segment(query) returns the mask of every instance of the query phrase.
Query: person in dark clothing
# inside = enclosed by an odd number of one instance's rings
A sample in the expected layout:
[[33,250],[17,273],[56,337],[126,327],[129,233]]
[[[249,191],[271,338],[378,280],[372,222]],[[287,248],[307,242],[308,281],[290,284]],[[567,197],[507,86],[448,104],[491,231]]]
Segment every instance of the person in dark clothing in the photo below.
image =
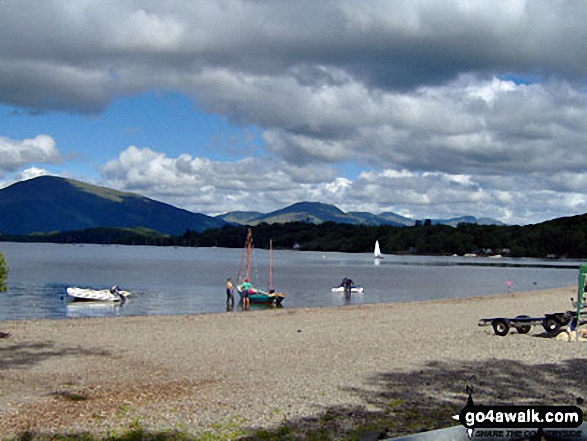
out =
[[353,282],[348,276],[345,276],[341,282],[341,286],[343,286],[344,290],[345,298],[349,299],[351,294],[351,290],[354,283]]
[[354,282],[347,276],[345,276],[342,281],[341,284],[341,286],[351,288],[354,284]]

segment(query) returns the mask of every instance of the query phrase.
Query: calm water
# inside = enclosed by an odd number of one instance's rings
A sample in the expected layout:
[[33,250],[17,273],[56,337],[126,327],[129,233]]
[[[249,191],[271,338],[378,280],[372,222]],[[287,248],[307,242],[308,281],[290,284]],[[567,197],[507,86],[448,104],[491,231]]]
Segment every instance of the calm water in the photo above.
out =
[[[226,311],[224,283],[228,276],[236,278],[243,252],[237,249],[122,246],[0,243],[0,249],[7,259],[10,269],[7,285],[8,291],[0,294],[0,320],[97,316],[203,313]],[[507,279],[513,280],[515,292],[576,285],[579,261],[552,261],[529,259],[497,259],[446,257],[389,256],[375,264],[371,254],[352,254],[290,251],[274,251],[274,283],[276,290],[286,293],[283,308],[336,306],[345,304],[343,295],[329,291],[346,275],[365,288],[365,294],[352,296],[351,303],[374,303],[485,295],[505,292]],[[74,286],[102,289],[115,285],[132,292],[132,296],[124,306],[71,302],[66,296],[66,287]],[[263,250],[254,250],[252,283],[262,288],[267,285],[269,253]]]

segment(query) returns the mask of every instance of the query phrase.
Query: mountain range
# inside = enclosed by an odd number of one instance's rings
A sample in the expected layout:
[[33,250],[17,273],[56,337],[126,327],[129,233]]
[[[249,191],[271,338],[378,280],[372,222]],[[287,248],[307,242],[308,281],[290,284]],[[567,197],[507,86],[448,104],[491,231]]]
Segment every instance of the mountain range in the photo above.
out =
[[[256,225],[263,222],[268,223],[283,223],[296,221],[319,224],[325,222],[371,225],[413,226],[420,221],[405,217],[392,212],[385,212],[378,214],[374,214],[367,212],[344,212],[335,206],[317,202],[300,202],[273,212],[267,213],[234,211],[216,217],[230,223],[246,225]],[[460,223],[475,223],[487,225],[505,225],[495,219],[483,218],[478,219],[472,216],[462,216],[448,219],[428,219],[431,224],[442,224],[456,226]]]
[[[0,190],[0,233],[19,235],[77,230],[100,227],[128,228],[143,227],[168,235],[181,235],[187,230],[201,232],[207,229],[221,228],[226,225],[254,225],[264,222],[268,223],[305,222],[318,224],[325,222],[371,225],[413,226],[417,221],[389,212],[374,214],[363,212],[345,212],[332,205],[316,202],[300,202],[270,213],[235,211],[214,217],[192,212],[133,193],[123,192],[70,179],[52,176],[41,176],[28,180],[19,182]],[[456,225],[461,222],[491,224],[501,224],[493,219],[476,219],[473,215],[449,219],[430,219],[430,223]]]

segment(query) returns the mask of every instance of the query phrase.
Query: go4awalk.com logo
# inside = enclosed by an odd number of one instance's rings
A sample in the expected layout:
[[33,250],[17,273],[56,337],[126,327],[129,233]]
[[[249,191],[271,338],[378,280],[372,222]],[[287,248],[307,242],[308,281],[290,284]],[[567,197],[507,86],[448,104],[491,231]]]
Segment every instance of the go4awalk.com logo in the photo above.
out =
[[527,434],[545,431],[551,429],[567,429],[568,435],[571,431],[580,438],[582,432],[575,430],[583,423],[583,412],[578,406],[539,406],[529,405],[525,406],[505,405],[488,406],[484,405],[474,405],[469,389],[469,398],[467,404],[454,418],[467,428],[469,437],[472,438],[475,431],[481,429],[481,433],[499,433],[504,438],[519,436],[523,430]]

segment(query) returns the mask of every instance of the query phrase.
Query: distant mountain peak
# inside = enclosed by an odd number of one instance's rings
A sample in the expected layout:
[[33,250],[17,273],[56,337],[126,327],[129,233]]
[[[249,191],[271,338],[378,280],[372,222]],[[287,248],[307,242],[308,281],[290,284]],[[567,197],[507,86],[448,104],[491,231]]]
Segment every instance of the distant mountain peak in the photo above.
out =
[[0,233],[17,234],[43,233],[55,231],[66,231],[100,227],[130,228],[145,227],[165,234],[182,235],[186,230],[201,231],[226,225],[224,221],[201,214],[191,212],[132,193],[123,192],[70,179],[53,176],[41,176],[16,183],[0,190]]
[[281,210],[291,209],[289,210],[310,209],[324,209],[331,210],[342,213],[344,212],[334,205],[320,202],[312,201],[300,201],[302,202],[297,202]]
[[351,218],[336,206],[319,202],[298,202],[286,207],[258,217],[253,220],[257,223],[263,222],[272,223],[279,222],[277,223],[292,222],[296,221],[320,224],[324,222],[353,223]]

